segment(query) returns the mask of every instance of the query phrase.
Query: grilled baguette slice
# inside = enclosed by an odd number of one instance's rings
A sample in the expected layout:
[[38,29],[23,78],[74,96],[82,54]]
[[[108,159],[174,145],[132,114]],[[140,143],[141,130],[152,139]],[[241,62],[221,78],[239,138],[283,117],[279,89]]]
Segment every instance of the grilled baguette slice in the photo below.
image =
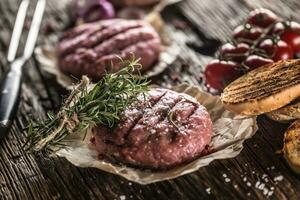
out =
[[285,133],[284,138],[284,145],[283,150],[284,156],[286,160],[290,166],[296,173],[300,174],[300,120],[298,120],[291,124],[291,125],[287,130]]
[[295,60],[281,61],[263,66],[253,70],[229,84],[224,90],[223,94],[221,95],[221,99],[224,105],[227,109],[239,114],[251,116],[273,111],[288,104],[300,96],[300,59],[293,59]]
[[300,98],[288,105],[278,109],[266,114],[268,117],[276,121],[285,122],[296,119],[300,119]]

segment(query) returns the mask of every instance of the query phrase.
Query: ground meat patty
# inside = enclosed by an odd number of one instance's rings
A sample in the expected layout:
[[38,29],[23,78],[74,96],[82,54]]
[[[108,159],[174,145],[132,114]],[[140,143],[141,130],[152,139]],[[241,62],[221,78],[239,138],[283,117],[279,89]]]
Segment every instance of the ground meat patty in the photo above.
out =
[[91,141],[95,146],[101,157],[109,158],[127,164],[144,168],[159,169],[167,169],[195,159],[199,156],[211,141],[212,129],[212,123],[209,114],[205,108],[188,95],[165,89],[151,89],[145,98],[141,97],[140,101],[129,107],[124,113],[117,127],[110,131],[104,127],[94,127],[93,132],[94,136]]
[[161,0],[110,0],[114,5],[119,6],[142,6],[151,5],[160,1]]
[[61,70],[66,73],[79,77],[83,75],[87,75],[91,78],[97,80],[101,78],[105,72],[112,72],[117,71],[122,67],[119,63],[120,61],[120,57],[124,59],[130,59],[133,55],[137,58],[141,58],[140,62],[142,65],[142,71],[149,69],[157,61],[160,51],[160,47],[161,45],[159,36],[152,27],[146,21],[139,20],[111,19],[109,20],[103,20],[98,22],[85,24],[77,27],[65,33],[62,38],[58,46],[58,60]]

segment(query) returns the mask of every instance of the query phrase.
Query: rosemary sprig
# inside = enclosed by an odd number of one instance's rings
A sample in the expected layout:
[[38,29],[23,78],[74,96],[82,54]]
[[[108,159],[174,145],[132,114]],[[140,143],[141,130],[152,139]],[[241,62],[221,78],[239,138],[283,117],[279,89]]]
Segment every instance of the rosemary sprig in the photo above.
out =
[[73,90],[58,113],[55,115],[51,113],[47,113],[47,119],[41,123],[30,123],[27,133],[27,139],[25,145],[25,150],[33,152],[44,150],[52,151],[53,147],[60,147],[63,145],[62,141],[70,134],[75,133],[79,134],[86,133],[89,128],[97,124],[105,126],[112,129],[120,119],[120,115],[128,105],[137,100],[137,94],[145,92],[148,88],[149,82],[146,80],[138,73],[134,75],[133,71],[140,68],[139,59],[134,59],[127,61],[121,61],[123,68],[118,72],[104,75],[104,77],[90,89],[89,79],[87,77],[83,77],[81,82]]

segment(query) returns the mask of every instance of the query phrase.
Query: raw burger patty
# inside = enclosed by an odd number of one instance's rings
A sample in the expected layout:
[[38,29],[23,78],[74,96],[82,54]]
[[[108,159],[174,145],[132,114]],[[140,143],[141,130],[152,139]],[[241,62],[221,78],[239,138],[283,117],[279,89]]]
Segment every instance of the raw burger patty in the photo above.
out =
[[112,159],[127,164],[144,168],[159,169],[167,169],[195,159],[199,156],[211,141],[212,129],[212,123],[209,114],[206,109],[193,98],[185,94],[179,93],[169,90],[156,88],[149,91],[145,98],[141,96],[139,102],[129,107],[124,113],[117,127],[112,130],[109,130],[103,127],[94,127],[93,132],[94,136],[91,140],[95,146],[101,157]]
[[105,72],[112,72],[117,71],[122,67],[119,63],[120,61],[120,57],[124,59],[131,59],[133,55],[137,58],[141,58],[140,63],[142,66],[141,72],[149,69],[157,61],[160,51],[161,42],[159,36],[153,28],[147,22],[140,20],[111,19],[92,23],[84,24],[74,28],[64,34],[58,46],[58,58],[59,66],[63,72],[79,77],[83,75],[87,75],[95,80],[101,79]]
[[112,3],[117,6],[140,6],[151,5],[160,1],[161,0],[111,0]]

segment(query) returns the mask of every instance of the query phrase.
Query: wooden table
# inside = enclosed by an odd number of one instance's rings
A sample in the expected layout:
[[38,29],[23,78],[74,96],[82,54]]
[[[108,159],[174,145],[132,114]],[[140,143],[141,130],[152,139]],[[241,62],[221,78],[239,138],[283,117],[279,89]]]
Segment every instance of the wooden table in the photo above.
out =
[[[281,125],[270,120],[263,116],[258,117],[259,130],[253,138],[248,140],[242,153],[234,159],[215,161],[198,171],[173,180],[161,182],[144,186],[127,181],[121,177],[90,168],[86,169],[75,167],[64,159],[42,155],[35,156],[24,154],[22,147],[25,136],[24,129],[30,120],[42,120],[48,110],[57,110],[61,102],[62,97],[67,94],[65,90],[55,83],[54,79],[40,70],[34,56],[27,65],[24,80],[22,98],[17,118],[9,135],[6,139],[0,142],[0,199],[110,199],[266,199],[300,199],[300,179],[291,171],[278,151],[282,146],[283,133],[287,125]],[[299,8],[300,10],[300,0],[282,1],[254,0],[249,1],[235,0],[220,1],[216,0],[187,0],[180,5],[171,7],[164,12],[164,16],[167,22],[167,29],[171,32],[182,52],[177,61],[163,74],[155,79],[158,84],[167,85],[185,81],[195,84],[199,84],[201,70],[212,57],[202,55],[189,48],[186,43],[202,43],[203,36],[215,37],[223,42],[229,38],[233,28],[239,24],[254,7],[266,7],[285,17],[292,17],[300,22]],[[0,0],[0,69],[1,75],[7,68],[6,53],[16,13],[20,0]],[[67,19],[67,15],[60,5],[60,0],[48,0],[47,11],[39,40],[39,44],[47,42],[50,31],[58,31],[62,29]],[[192,24],[198,25],[200,29],[192,28]],[[187,23],[187,27],[183,26],[182,19]]]

